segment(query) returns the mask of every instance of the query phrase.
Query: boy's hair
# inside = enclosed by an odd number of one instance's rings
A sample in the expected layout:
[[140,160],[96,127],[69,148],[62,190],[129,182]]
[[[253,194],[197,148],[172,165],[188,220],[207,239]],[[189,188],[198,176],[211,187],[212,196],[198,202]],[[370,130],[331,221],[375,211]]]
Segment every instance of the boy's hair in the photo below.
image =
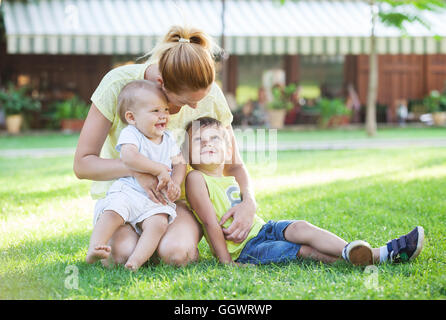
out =
[[192,130],[198,128],[193,125],[197,121],[199,124],[199,128],[216,127],[214,128],[220,129],[223,134],[224,140],[227,146],[232,147],[228,131],[227,130],[220,121],[214,118],[208,117],[202,117],[188,123],[185,129],[185,138],[182,147],[183,155],[188,155],[185,158],[190,160],[189,147],[190,149],[189,142],[189,137],[191,137],[193,133]]
[[198,121],[199,123],[199,128],[203,128],[211,126],[214,126],[218,128],[223,128],[223,127],[222,123],[218,120],[214,118],[208,117],[202,117],[195,120],[189,122],[186,127],[186,132],[188,132],[190,128],[191,129],[194,122],[194,121]]
[[132,108],[138,100],[139,96],[136,91],[139,90],[145,90],[149,91],[165,100],[166,99],[161,89],[154,83],[147,80],[136,80],[130,82],[123,87],[120,92],[118,96],[117,107],[117,112],[122,122],[128,124],[125,118],[125,113],[130,110],[132,110]]

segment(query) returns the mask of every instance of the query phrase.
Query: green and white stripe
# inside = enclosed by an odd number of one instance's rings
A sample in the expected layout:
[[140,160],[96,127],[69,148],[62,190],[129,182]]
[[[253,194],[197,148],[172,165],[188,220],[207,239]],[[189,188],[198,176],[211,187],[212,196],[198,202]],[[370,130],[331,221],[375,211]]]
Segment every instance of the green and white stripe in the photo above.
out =
[[[7,52],[11,54],[82,54],[141,55],[153,48],[157,39],[165,33],[172,24],[191,25],[203,29],[218,40],[221,35],[221,2],[216,0],[181,0],[177,1],[145,0],[30,0],[26,2],[18,1],[2,1],[2,8],[5,18],[7,42]],[[370,21],[368,5],[362,1],[343,0],[317,1],[311,0],[287,1],[282,5],[272,0],[259,1],[252,0],[248,1],[232,0],[226,2],[225,29],[226,49],[230,54],[247,55],[279,55],[286,54],[321,55],[368,54],[370,46],[369,39]],[[382,54],[446,54],[446,12],[442,13],[431,13],[426,17],[431,24],[430,31],[421,26],[411,25],[408,29],[409,37],[402,37],[399,32],[381,25],[377,26],[377,53]],[[439,40],[434,39],[434,35],[444,36]]]

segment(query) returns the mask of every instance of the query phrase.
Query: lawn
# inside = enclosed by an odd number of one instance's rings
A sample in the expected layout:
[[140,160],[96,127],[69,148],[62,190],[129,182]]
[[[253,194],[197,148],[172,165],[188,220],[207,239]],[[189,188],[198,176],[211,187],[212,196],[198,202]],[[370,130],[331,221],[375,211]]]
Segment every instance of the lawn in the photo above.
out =
[[[70,134],[61,134],[57,132],[42,132],[44,133],[25,134],[17,136],[0,135],[0,150],[11,149],[54,148],[74,148],[76,147],[79,134],[74,133]],[[279,130],[277,133],[277,138],[279,142],[304,141],[328,141],[351,140],[369,139],[363,129],[340,129],[312,130],[298,131],[289,129]],[[414,128],[408,127],[406,128],[380,128],[375,136],[371,140],[390,139],[438,139],[446,137],[446,128],[438,127],[434,127]],[[240,139],[247,134],[246,129],[235,129],[236,137]]]
[[[265,219],[303,219],[335,233],[348,241],[359,239],[367,240],[374,247],[383,245],[386,241],[410,231],[416,225],[424,226],[426,234],[425,247],[418,259],[411,263],[402,265],[379,265],[372,273],[362,267],[353,267],[342,262],[326,265],[310,261],[298,261],[286,264],[241,268],[224,266],[216,263],[204,241],[199,244],[200,262],[181,268],[164,265],[150,265],[133,274],[122,268],[107,270],[98,265],[87,265],[84,261],[92,225],[92,214],[94,203],[88,196],[90,182],[77,180],[72,171],[72,157],[0,159],[0,299],[446,299],[446,200],[446,148],[400,148],[383,150],[307,151],[279,152],[277,166],[270,163],[247,163],[254,183],[259,215]],[[55,138],[58,147],[64,146],[62,140],[71,141],[70,148],[76,145],[76,135]],[[31,138],[33,146],[46,145],[45,137]],[[25,137],[19,137],[9,148],[23,148],[20,138],[31,141]],[[370,286],[372,275],[376,281]],[[0,145],[6,140],[1,136]]]

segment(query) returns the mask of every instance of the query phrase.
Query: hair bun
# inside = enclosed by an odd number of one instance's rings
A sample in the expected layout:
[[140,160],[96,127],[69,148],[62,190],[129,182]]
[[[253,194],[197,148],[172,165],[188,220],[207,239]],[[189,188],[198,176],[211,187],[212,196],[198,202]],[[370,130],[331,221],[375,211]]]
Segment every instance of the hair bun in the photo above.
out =
[[[200,45],[206,49],[211,50],[212,45],[212,41],[207,35],[207,34],[200,30],[195,28],[178,26],[172,26],[166,35],[164,39],[164,43],[174,42],[187,43],[187,42],[196,44]],[[188,39],[190,41],[184,41]]]
[[150,62],[156,62],[160,73],[162,77],[164,86],[166,90],[176,93],[182,93],[186,90],[196,90],[208,88],[215,81],[215,63],[214,59],[215,55],[214,50],[218,47],[206,33],[198,29],[190,27],[172,26],[167,33],[149,53],[150,57]]

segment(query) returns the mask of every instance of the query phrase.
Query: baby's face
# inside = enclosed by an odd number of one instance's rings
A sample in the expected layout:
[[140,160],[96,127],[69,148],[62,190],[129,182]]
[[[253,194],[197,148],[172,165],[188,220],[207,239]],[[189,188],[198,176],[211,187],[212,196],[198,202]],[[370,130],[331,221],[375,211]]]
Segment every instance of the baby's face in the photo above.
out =
[[215,126],[209,126],[207,127],[202,127],[197,130],[193,131],[190,141],[190,155],[192,164],[205,165],[217,165],[224,164],[230,154],[230,150],[227,145],[224,134],[224,128],[219,128]]
[[154,138],[161,137],[166,129],[169,119],[169,110],[166,99],[164,99],[158,95],[145,91],[143,93],[139,92],[140,95],[133,112],[134,115],[135,125],[143,134],[149,138]]

